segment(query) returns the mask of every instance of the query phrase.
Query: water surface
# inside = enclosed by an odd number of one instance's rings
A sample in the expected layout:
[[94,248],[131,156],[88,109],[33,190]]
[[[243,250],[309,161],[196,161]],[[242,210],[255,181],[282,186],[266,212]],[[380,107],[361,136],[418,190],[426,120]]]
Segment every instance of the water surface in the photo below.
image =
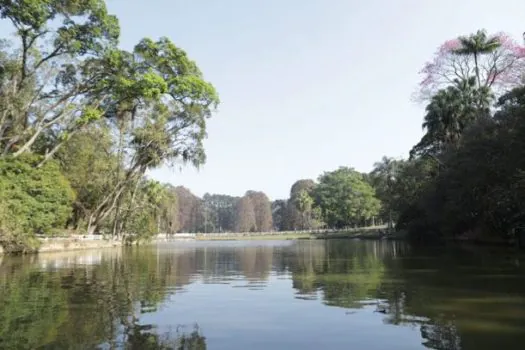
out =
[[415,249],[405,244],[382,241],[371,242],[330,240],[312,241],[181,242],[154,246],[16,257],[0,257],[0,349],[352,349],[525,349],[525,258],[512,252],[484,249]]

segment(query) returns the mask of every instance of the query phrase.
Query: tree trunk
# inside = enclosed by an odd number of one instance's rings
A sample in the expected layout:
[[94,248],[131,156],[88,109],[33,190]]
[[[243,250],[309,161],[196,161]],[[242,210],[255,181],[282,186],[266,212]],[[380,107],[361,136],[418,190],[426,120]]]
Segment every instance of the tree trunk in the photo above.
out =
[[12,155],[15,157],[17,157],[23,153],[29,151],[32,146],[39,136],[43,130],[43,129],[39,127],[35,132],[31,138],[17,151]]
[[478,53],[476,52],[474,52],[475,70],[476,75],[478,84],[478,89],[481,88],[480,74],[479,70],[478,61]]

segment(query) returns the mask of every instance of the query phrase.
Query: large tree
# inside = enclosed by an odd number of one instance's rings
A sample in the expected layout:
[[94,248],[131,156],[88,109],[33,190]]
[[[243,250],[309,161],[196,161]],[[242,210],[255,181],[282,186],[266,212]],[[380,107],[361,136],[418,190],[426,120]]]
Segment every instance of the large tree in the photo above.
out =
[[252,191],[248,191],[245,196],[247,196],[251,201],[253,205],[255,216],[256,227],[256,231],[261,232],[267,232],[271,231],[273,227],[272,218],[271,203],[268,197],[264,192]]
[[184,51],[177,47],[168,38],[163,38],[156,42],[146,38],[137,45],[132,53],[121,51],[113,51],[109,53],[100,69],[106,77],[103,81],[104,88],[109,87],[110,94],[105,95],[104,103],[109,123],[124,118],[133,121],[133,125],[124,136],[127,166],[120,177],[116,182],[113,190],[104,198],[90,218],[90,224],[96,225],[118,206],[121,194],[149,169],[157,167],[165,163],[190,162],[197,166],[205,161],[203,141],[206,136],[206,121],[219,101],[212,85],[203,80],[202,74],[194,62],[189,59]]
[[182,186],[177,186],[175,190],[178,202],[179,215],[178,213],[179,231],[182,232],[196,232],[200,217],[202,215],[200,202],[200,198],[195,195],[188,189]]
[[403,161],[384,156],[379,162],[374,163],[374,168],[369,175],[369,181],[375,190],[377,198],[381,201],[381,219],[389,224],[390,228],[392,223],[397,217],[397,212],[395,209],[394,204],[399,194],[395,192],[395,186],[399,178],[404,162]]
[[289,228],[288,224],[287,213],[287,200],[276,200],[271,203],[272,214],[272,218],[274,229],[278,231],[284,231]]
[[81,132],[62,147],[56,156],[61,166],[62,171],[68,179],[76,193],[76,197],[73,207],[73,214],[70,220],[71,227],[75,229],[81,228],[83,224],[87,223],[90,215],[102,199],[112,188],[113,184],[111,175],[117,167],[120,167],[116,155],[112,152],[113,144],[111,137],[107,129],[98,125],[94,125]]
[[525,64],[525,48],[513,40],[506,33],[500,33],[489,35],[483,29],[475,33],[446,41],[438,49],[431,61],[426,63],[421,72],[423,78],[420,84],[420,88],[415,95],[417,99],[428,100],[440,90],[452,85],[456,80],[463,81],[468,81],[471,77],[475,76],[475,84],[477,88],[489,88],[498,96],[502,95],[507,89],[521,85]]
[[216,194],[210,194],[206,193],[203,197],[204,206],[206,207],[207,219],[207,226],[209,229],[205,232],[210,232],[214,231],[219,232],[228,232],[234,231],[236,212],[236,206],[239,198],[226,195]]
[[363,175],[351,168],[345,167],[341,167],[335,171],[327,172],[320,176],[314,194],[316,200],[316,204],[320,207],[324,222],[330,227],[335,228],[341,228],[353,225],[363,224],[374,216],[378,214],[380,207],[380,202],[375,196],[375,192],[371,185],[364,181]]
[[249,196],[245,195],[238,201],[237,205],[237,209],[235,229],[238,232],[256,232],[257,228],[256,216],[253,202]]
[[488,116],[490,113],[490,105],[493,100],[493,96],[489,88],[485,87],[477,88],[475,83],[476,77],[472,77],[467,80],[455,80],[453,84],[445,89],[439,91],[432,97],[430,102],[426,108],[426,114],[422,125],[426,132],[419,143],[412,149],[411,156],[429,154],[436,156],[440,153],[447,147],[456,147],[465,129],[471,125],[479,118]]
[[314,212],[312,192],[315,187],[315,182],[310,179],[302,179],[295,182],[290,189],[290,197],[288,201],[287,216],[289,228],[294,230],[298,229],[300,230],[313,228],[314,224]]
[[14,29],[17,43],[0,54],[1,71],[0,76],[2,89],[0,95],[0,156],[11,154],[16,157],[30,151],[37,139],[45,134],[52,137],[49,152],[51,152],[85,125],[101,116],[101,82],[103,78],[96,69],[105,53],[115,48],[119,35],[119,26],[116,17],[108,14],[104,0],[63,1],[57,0],[44,1],[2,0],[0,4],[0,17],[9,21]]

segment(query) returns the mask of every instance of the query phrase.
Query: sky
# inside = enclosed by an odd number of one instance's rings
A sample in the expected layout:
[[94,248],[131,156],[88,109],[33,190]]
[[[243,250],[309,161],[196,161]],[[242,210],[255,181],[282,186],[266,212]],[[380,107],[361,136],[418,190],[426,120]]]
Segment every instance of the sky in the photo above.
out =
[[248,190],[264,191],[271,199],[287,198],[292,183],[299,179],[315,179],[324,172],[334,170],[341,166],[353,167],[359,171],[369,171],[382,156],[407,157],[409,149],[421,139],[424,107],[416,104],[410,99],[420,80],[418,72],[443,41],[484,28],[491,32],[505,31],[519,41],[525,29],[525,0],[394,0],[344,1],[340,0],[107,0],[109,11],[118,16],[121,26],[121,46],[129,50],[143,37],[157,38],[166,36],[187,52],[204,73],[204,77],[216,87],[221,99],[219,109],[208,122],[208,137],[205,143],[208,162],[197,171],[189,166],[182,169],[160,168],[149,173],[157,180],[183,186],[200,196],[207,192],[241,196]]

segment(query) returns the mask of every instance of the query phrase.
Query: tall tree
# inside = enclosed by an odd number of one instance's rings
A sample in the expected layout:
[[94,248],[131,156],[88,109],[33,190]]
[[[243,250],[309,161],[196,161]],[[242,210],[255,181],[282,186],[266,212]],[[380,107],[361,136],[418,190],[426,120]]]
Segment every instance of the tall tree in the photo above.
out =
[[238,232],[253,232],[257,230],[256,216],[253,202],[249,196],[245,195],[238,202],[237,207],[237,211],[235,229]]
[[438,91],[426,108],[426,112],[423,128],[426,129],[426,133],[418,144],[410,151],[412,156],[416,155],[429,154],[436,156],[443,151],[446,147],[457,146],[462,134],[466,128],[474,123],[477,118],[489,116],[490,112],[489,108],[490,104],[493,100],[492,92],[486,87],[476,88],[475,83],[476,77],[471,77],[470,79],[463,81],[456,80],[453,85],[443,90]]
[[478,60],[481,55],[485,55],[492,54],[502,46],[501,38],[497,36],[488,37],[485,30],[478,30],[475,34],[471,34],[468,36],[462,36],[458,37],[459,45],[454,51],[454,53],[465,56],[472,56],[474,59],[474,66],[476,79],[479,89],[482,85],[480,74],[480,69]]
[[289,205],[289,217],[290,223],[293,229],[311,229],[321,226],[318,208],[314,207],[314,200],[312,197],[316,185],[314,181],[310,179],[303,179],[295,182],[291,187]]
[[394,206],[397,194],[394,190],[396,182],[399,180],[400,173],[404,162],[384,156],[380,162],[376,162],[370,176],[370,181],[375,190],[376,194],[382,205],[381,209],[382,219],[388,223],[390,228],[392,225],[392,221],[397,219],[397,213]]
[[196,196],[188,189],[184,187],[180,186],[175,188],[176,195],[178,200],[179,214],[178,219],[180,227],[180,232],[196,232],[199,218],[200,214],[200,199]]
[[127,142],[126,151],[129,160],[121,178],[116,181],[114,188],[97,207],[90,219],[90,226],[96,227],[100,221],[105,219],[119,204],[123,192],[149,169],[157,167],[167,162],[190,162],[197,166],[205,161],[203,142],[206,135],[206,121],[219,101],[213,86],[202,79],[202,74],[193,61],[189,60],[185,53],[165,37],[155,42],[149,39],[144,39],[137,45],[132,53],[121,51],[112,51],[107,54],[100,70],[106,77],[103,81],[103,87],[109,87],[110,94],[105,95],[104,104],[109,122],[125,117],[134,121],[135,128],[130,129],[124,138]]
[[74,138],[67,143],[59,151],[56,157],[60,164],[62,171],[69,181],[76,193],[76,197],[73,207],[73,214],[70,220],[72,228],[77,229],[84,226],[88,221],[90,215],[107,192],[111,191],[113,185],[111,176],[116,168],[121,166],[118,162],[114,152],[112,154],[113,142],[107,129],[98,125],[93,125],[81,132]]
[[0,5],[0,17],[9,21],[16,31],[16,36],[19,45],[3,55],[2,85],[0,115],[0,156],[10,154],[16,157],[31,150],[32,146],[40,136],[46,133],[54,139],[49,152],[51,153],[80,128],[101,116],[99,91],[101,78],[94,69],[104,54],[116,46],[119,34],[119,26],[116,17],[108,14],[104,0],[99,0],[66,2],[57,0],[43,1],[1,0]]
[[287,210],[287,200],[276,200],[271,203],[272,214],[272,218],[274,229],[278,231],[284,231],[288,229]]
[[249,191],[245,194],[250,199],[253,206],[255,215],[256,231],[261,232],[267,232],[271,231],[273,227],[272,218],[271,204],[266,194],[262,192],[253,191]]
[[176,190],[173,186],[169,185],[164,185],[164,189],[162,197],[160,203],[159,208],[160,214],[160,227],[161,233],[174,234],[179,230],[179,205]]
[[234,231],[236,208],[238,198],[226,195],[214,194],[210,194],[206,193],[203,197],[209,216],[207,220],[209,223],[208,225],[210,229],[207,232],[217,231],[215,232]]
[[426,63],[420,73],[423,77],[415,97],[419,100],[427,101],[439,91],[453,84],[456,80],[463,81],[468,81],[471,77],[475,76],[475,84],[477,88],[489,88],[499,97],[509,89],[521,85],[522,76],[525,66],[525,48],[513,40],[509,35],[502,33],[489,35],[482,30],[474,34],[463,36],[447,41],[439,47],[432,60]]
[[358,172],[351,168],[345,167],[341,167],[333,172],[326,172],[319,177],[319,181],[314,193],[317,205],[320,207],[324,221],[329,227],[336,228],[341,228],[352,225],[362,224],[367,220],[378,214],[380,207],[380,202],[375,196],[375,191],[369,184],[365,182],[363,176]]

